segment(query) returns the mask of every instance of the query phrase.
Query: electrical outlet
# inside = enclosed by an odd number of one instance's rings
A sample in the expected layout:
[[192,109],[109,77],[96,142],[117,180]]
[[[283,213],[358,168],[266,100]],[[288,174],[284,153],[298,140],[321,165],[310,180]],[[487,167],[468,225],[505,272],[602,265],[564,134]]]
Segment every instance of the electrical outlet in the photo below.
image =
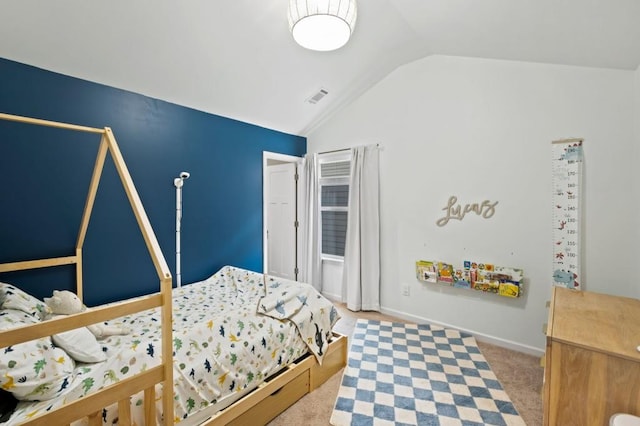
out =
[[402,288],[402,292],[403,296],[410,296],[410,286],[408,284],[404,284]]

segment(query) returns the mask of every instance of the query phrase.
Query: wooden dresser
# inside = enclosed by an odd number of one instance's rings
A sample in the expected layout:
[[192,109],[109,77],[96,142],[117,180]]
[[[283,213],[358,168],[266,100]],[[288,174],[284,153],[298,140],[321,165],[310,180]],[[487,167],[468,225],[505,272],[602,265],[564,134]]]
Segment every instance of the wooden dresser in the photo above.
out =
[[550,305],[545,360],[544,392],[544,425],[558,425],[601,426],[608,425],[609,417],[618,411],[640,416],[640,353],[636,349],[640,343],[640,300],[583,291],[576,291],[555,286]]

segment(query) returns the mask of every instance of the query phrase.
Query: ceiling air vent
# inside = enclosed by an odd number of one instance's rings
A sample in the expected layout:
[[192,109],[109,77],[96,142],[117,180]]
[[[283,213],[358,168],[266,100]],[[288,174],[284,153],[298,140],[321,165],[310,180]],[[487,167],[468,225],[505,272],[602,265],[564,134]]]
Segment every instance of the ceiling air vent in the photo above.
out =
[[311,104],[315,104],[328,94],[328,91],[324,89],[320,89],[319,91],[308,99],[307,98],[307,102]]

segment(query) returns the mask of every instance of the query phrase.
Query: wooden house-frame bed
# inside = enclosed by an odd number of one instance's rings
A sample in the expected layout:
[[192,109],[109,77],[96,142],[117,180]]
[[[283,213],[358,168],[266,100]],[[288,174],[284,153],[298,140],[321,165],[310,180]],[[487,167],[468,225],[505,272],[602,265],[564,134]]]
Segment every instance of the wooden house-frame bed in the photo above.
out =
[[[0,349],[85,326],[156,308],[160,311],[162,326],[161,347],[161,363],[44,414],[37,415],[23,424],[43,425],[50,424],[69,424],[81,419],[87,419],[89,425],[101,425],[103,408],[117,403],[119,425],[131,424],[130,397],[143,391],[144,425],[156,424],[156,400],[160,398],[166,425],[180,421],[174,415],[173,332],[172,277],[112,131],[107,127],[100,129],[0,113],[0,120],[99,134],[101,138],[78,235],[75,253],[60,257],[20,261],[0,264],[0,273],[75,264],[76,272],[76,292],[81,301],[83,294],[82,265],[83,247],[106,156],[110,153],[145,242],[159,280],[159,292],[120,302],[93,308],[85,312],[0,331]],[[254,389],[224,409],[209,414],[197,423],[211,425],[242,424],[265,424],[305,394],[317,388],[346,364],[347,337],[332,332],[321,366],[312,354],[300,358],[260,384]],[[162,395],[156,395],[156,386],[159,382],[172,385],[162,387]]]

